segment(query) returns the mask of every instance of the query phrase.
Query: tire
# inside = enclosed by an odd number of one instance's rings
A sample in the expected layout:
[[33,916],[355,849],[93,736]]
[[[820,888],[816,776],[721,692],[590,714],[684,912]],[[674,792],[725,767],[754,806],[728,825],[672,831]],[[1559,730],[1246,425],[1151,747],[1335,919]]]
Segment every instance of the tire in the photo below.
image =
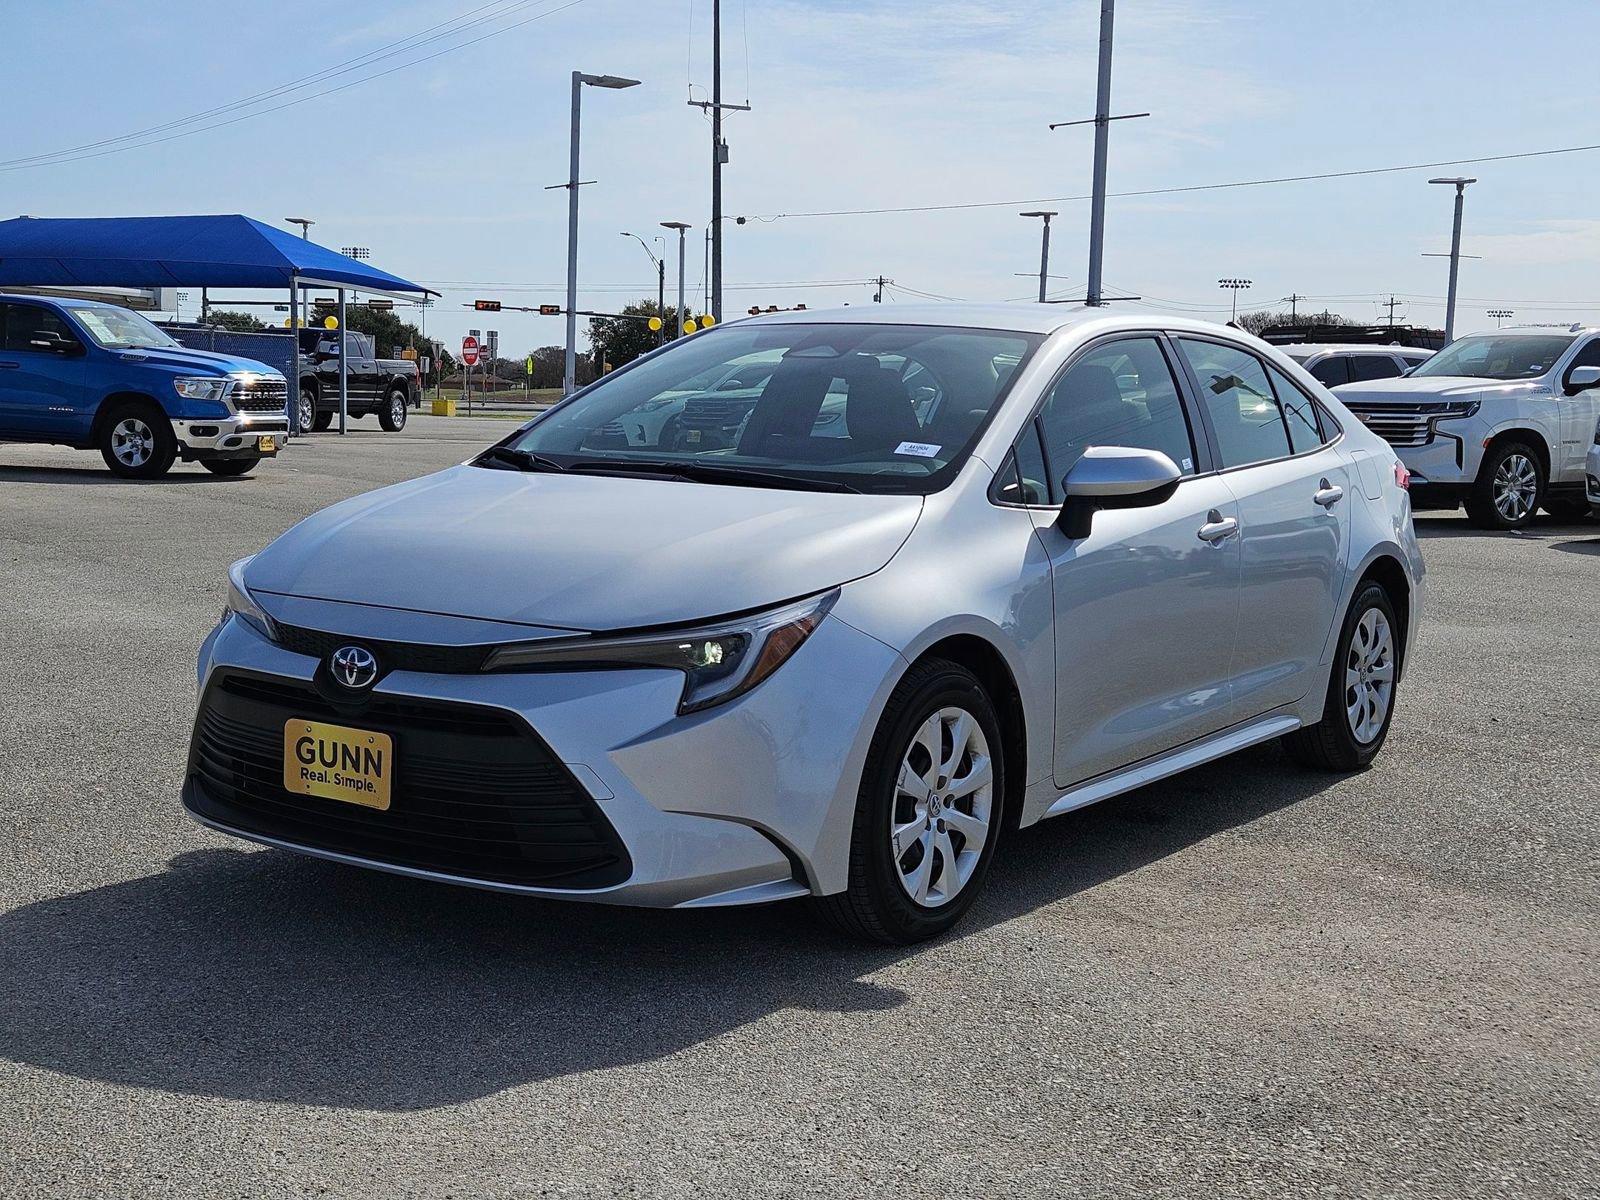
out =
[[[1331,772],[1349,772],[1364,769],[1373,761],[1385,742],[1393,714],[1401,649],[1401,631],[1391,600],[1382,585],[1369,580],[1360,587],[1346,615],[1331,673],[1322,718],[1317,724],[1294,731],[1282,740],[1290,753],[1300,764]],[[1367,704],[1356,706],[1359,697],[1370,697]],[[1381,704],[1375,723],[1373,709]]]
[[1547,514],[1558,520],[1565,522],[1579,522],[1588,517],[1592,509],[1587,498],[1581,495],[1565,495],[1556,497],[1546,497],[1542,506]]
[[378,412],[380,424],[385,431],[398,432],[406,426],[408,412],[408,397],[404,390],[397,388],[387,394],[384,405]]
[[213,474],[222,477],[231,477],[242,476],[255,468],[261,461],[261,455],[223,459],[202,459],[202,466]]
[[325,432],[331,427],[335,414],[331,412],[318,412],[313,420],[312,429],[316,432]]
[[1544,500],[1546,485],[1545,472],[1540,455],[1526,442],[1509,440],[1490,447],[1466,500],[1466,508],[1470,522],[1477,528],[1496,530],[1520,529],[1529,523]]
[[96,444],[108,468],[122,478],[151,479],[166,475],[177,455],[177,443],[168,417],[152,404],[127,403],[118,405],[105,414],[96,433]]
[[[934,937],[953,926],[975,899],[992,862],[1002,824],[1005,775],[999,721],[992,701],[972,672],[947,660],[931,659],[915,666],[893,691],[872,740],[863,771],[852,829],[848,888],[842,893],[814,898],[813,908],[825,922],[853,938],[891,944],[908,944]],[[934,736],[947,775],[939,775],[930,750]],[[902,779],[910,780],[915,792],[902,787]]]
[[317,396],[315,390],[309,387],[301,387],[299,395],[299,402],[296,412],[296,431],[302,435],[310,433],[315,429],[326,429],[325,415],[317,412]]

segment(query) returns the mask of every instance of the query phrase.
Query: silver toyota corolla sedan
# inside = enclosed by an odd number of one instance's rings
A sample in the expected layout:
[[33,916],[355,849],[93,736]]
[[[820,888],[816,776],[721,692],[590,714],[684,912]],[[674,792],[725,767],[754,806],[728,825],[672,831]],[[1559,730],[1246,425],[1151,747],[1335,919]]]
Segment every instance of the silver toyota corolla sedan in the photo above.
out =
[[[397,873],[547,897],[687,908],[805,897],[847,933],[904,943],[946,930],[971,903],[1003,841],[1026,826],[1275,737],[1304,762],[1337,772],[1363,768],[1383,745],[1420,613],[1422,571],[1403,466],[1289,357],[1246,335],[1199,321],[1039,306],[950,306],[766,315],[675,342],[586,388],[464,465],[348,500],[309,518],[230,571],[227,611],[199,653],[200,698],[184,790],[186,808],[205,825],[258,842]],[[672,420],[633,420],[670,397]]]

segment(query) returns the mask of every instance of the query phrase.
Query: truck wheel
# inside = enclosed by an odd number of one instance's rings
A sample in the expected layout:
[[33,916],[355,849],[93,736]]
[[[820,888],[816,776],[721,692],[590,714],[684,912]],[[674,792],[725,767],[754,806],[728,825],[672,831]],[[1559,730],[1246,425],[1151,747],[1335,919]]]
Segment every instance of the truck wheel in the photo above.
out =
[[406,424],[408,412],[407,402],[408,398],[405,391],[397,388],[387,394],[385,405],[379,412],[380,423],[383,429],[390,432],[396,432],[402,430]]
[[313,431],[320,432],[325,432],[331,427],[335,414],[328,412],[318,412],[315,417],[312,424]]
[[115,474],[124,478],[147,479],[163,476],[171,467],[177,454],[177,444],[169,419],[152,405],[122,404],[110,411],[101,423],[96,443],[108,468]]
[[314,388],[302,387],[300,391],[296,417],[297,432],[303,435],[311,432],[317,428],[326,428],[326,421],[319,426],[317,422],[323,419],[323,414],[317,413],[317,397]]
[[1495,446],[1487,453],[1466,501],[1466,508],[1470,522],[1480,529],[1509,530],[1522,528],[1530,522],[1543,500],[1545,489],[1544,473],[1538,453],[1528,444],[1518,441],[1506,441]]
[[262,459],[260,455],[223,459],[210,459],[202,460],[202,465],[213,474],[223,477],[232,477],[244,475],[256,467]]

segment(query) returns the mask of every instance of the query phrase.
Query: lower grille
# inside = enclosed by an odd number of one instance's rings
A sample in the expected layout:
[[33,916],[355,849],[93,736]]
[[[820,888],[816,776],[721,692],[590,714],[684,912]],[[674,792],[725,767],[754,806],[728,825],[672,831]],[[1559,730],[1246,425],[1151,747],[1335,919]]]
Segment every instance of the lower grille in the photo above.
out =
[[[373,697],[357,711],[336,710],[307,683],[227,671],[212,678],[195,724],[188,767],[194,812],[225,826],[298,845],[410,868],[490,882],[589,890],[621,883],[631,874],[632,863],[617,833],[595,803],[526,723],[503,710],[428,700]],[[395,771],[389,810],[382,811],[288,791],[282,785],[284,724],[295,717],[383,732],[395,739]]]
[[252,382],[237,385],[229,398],[239,411],[263,412],[271,411],[280,412],[285,411],[287,396],[287,385],[283,379],[260,378]]

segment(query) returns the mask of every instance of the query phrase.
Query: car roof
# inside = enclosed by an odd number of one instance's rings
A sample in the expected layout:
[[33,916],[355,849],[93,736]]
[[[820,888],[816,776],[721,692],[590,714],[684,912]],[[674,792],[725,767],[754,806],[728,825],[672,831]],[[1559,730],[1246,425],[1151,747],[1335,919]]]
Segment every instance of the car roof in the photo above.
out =
[[1380,353],[1390,353],[1431,355],[1435,351],[1422,347],[1416,347],[1391,344],[1312,343],[1279,344],[1277,348],[1292,356],[1325,353],[1363,354]]
[[813,309],[765,314],[728,320],[717,328],[747,328],[757,322],[764,324],[862,324],[939,326],[984,331],[1050,334],[1069,328],[1092,327],[1095,332],[1159,328],[1185,332],[1234,334],[1248,341],[1255,341],[1252,334],[1216,323],[1154,311],[1130,313],[1106,306],[1098,307],[1039,304],[1030,302],[1004,303],[951,302],[932,304],[869,304],[831,309]]
[[1600,332],[1600,326],[1586,325],[1574,323],[1569,325],[1529,325],[1508,327],[1496,330],[1485,330],[1461,336],[1465,337],[1498,336],[1523,337],[1571,335],[1575,336]]
[[109,300],[91,300],[73,297],[63,297],[43,294],[13,293],[0,292],[0,302],[44,302],[70,308],[85,307],[126,307]]

